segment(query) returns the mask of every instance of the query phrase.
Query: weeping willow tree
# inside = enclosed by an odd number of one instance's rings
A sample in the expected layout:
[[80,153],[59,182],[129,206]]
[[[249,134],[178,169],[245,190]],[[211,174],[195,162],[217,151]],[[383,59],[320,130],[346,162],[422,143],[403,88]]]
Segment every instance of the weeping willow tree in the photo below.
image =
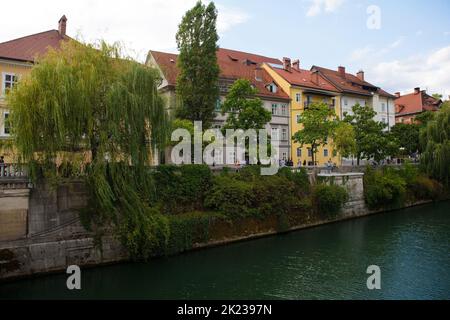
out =
[[443,182],[446,186],[450,186],[450,105],[447,104],[438,112],[434,116],[427,124],[426,128],[422,129],[420,139],[424,151],[421,156],[421,164],[429,175]]
[[88,186],[90,197],[89,212],[83,215],[99,234],[106,228],[115,227],[120,238],[133,257],[146,257],[168,237],[167,221],[151,208],[150,198],[154,188],[148,170],[154,149],[164,147],[170,127],[162,98],[158,95],[157,88],[160,80],[157,72],[130,59],[124,58],[119,47],[102,43],[96,47],[71,41],[63,44],[60,50],[52,50],[38,61],[28,77],[24,78],[8,96],[8,103],[11,108],[11,119],[12,135],[21,160],[29,165],[31,177],[36,180],[42,178],[58,182],[64,179],[83,178]]

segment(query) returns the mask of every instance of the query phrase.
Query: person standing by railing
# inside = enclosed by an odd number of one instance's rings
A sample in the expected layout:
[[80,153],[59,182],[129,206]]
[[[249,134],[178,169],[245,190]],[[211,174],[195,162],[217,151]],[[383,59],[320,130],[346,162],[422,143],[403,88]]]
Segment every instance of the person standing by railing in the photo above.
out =
[[4,156],[0,156],[0,177],[4,177],[5,175],[5,165]]

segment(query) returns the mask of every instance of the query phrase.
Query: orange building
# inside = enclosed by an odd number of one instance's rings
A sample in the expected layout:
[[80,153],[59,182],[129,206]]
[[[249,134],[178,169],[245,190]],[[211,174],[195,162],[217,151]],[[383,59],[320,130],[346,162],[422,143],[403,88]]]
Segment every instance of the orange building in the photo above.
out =
[[396,123],[407,123],[409,124],[414,123],[415,117],[420,114],[427,111],[432,111],[434,112],[439,110],[442,104],[442,100],[433,97],[427,94],[425,90],[420,90],[420,88],[415,88],[413,93],[401,96],[400,93],[396,93],[395,108],[396,106]]

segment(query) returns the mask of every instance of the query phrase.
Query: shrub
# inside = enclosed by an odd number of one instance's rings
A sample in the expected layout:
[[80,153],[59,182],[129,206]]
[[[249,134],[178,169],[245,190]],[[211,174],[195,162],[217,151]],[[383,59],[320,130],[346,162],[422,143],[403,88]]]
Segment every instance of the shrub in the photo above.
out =
[[375,171],[368,166],[364,179],[364,192],[366,203],[370,209],[389,208],[401,205],[405,199],[406,191],[406,182],[400,175],[392,170],[379,171]]
[[302,200],[305,196],[300,195],[299,188],[295,182],[295,176],[292,176],[294,181],[291,181],[284,176],[275,175],[273,176],[261,176],[256,166],[246,168],[236,175],[222,175],[215,177],[213,186],[207,196],[205,201],[205,205],[208,209],[220,212],[229,217],[233,218],[237,217],[256,216],[261,217],[270,214],[280,214],[287,213],[293,210],[302,210],[305,206]]
[[217,219],[220,219],[222,216],[216,213],[202,212],[192,212],[192,213],[170,216],[169,218],[170,234],[167,246],[164,250],[164,254],[176,254],[191,249],[195,243],[207,242],[209,239],[209,230],[212,222]]
[[436,200],[442,197],[443,193],[444,193],[442,184],[441,184],[435,180],[429,178],[425,176],[421,175],[421,176],[416,177],[409,187],[413,195],[415,200]]
[[348,194],[345,188],[335,185],[318,184],[314,187],[312,195],[313,206],[318,214],[323,215],[327,217],[335,217],[340,211],[344,205],[348,200]]
[[158,205],[163,213],[169,213],[174,214],[188,212],[203,209],[203,204],[206,192],[212,187],[212,173],[208,166],[204,165],[189,165],[179,166],[163,165],[158,167],[154,174],[155,184],[155,199],[153,199]]
[[253,192],[251,183],[236,179],[232,176],[223,176],[215,177],[213,186],[205,199],[205,206],[212,210],[220,212],[229,217],[239,217],[251,215],[255,213],[255,209],[253,207]]
[[284,177],[290,181],[292,181],[296,186],[298,191],[303,194],[308,193],[310,190],[310,183],[308,174],[305,168],[300,169],[295,172],[294,172],[289,168],[285,167],[281,169],[280,169],[277,176]]

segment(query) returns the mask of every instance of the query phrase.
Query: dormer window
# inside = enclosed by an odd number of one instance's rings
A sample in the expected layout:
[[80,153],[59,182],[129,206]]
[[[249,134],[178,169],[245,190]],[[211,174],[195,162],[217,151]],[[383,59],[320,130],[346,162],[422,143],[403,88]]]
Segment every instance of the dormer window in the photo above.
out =
[[268,91],[272,93],[276,93],[277,91],[277,86],[273,83],[269,84],[267,87]]

